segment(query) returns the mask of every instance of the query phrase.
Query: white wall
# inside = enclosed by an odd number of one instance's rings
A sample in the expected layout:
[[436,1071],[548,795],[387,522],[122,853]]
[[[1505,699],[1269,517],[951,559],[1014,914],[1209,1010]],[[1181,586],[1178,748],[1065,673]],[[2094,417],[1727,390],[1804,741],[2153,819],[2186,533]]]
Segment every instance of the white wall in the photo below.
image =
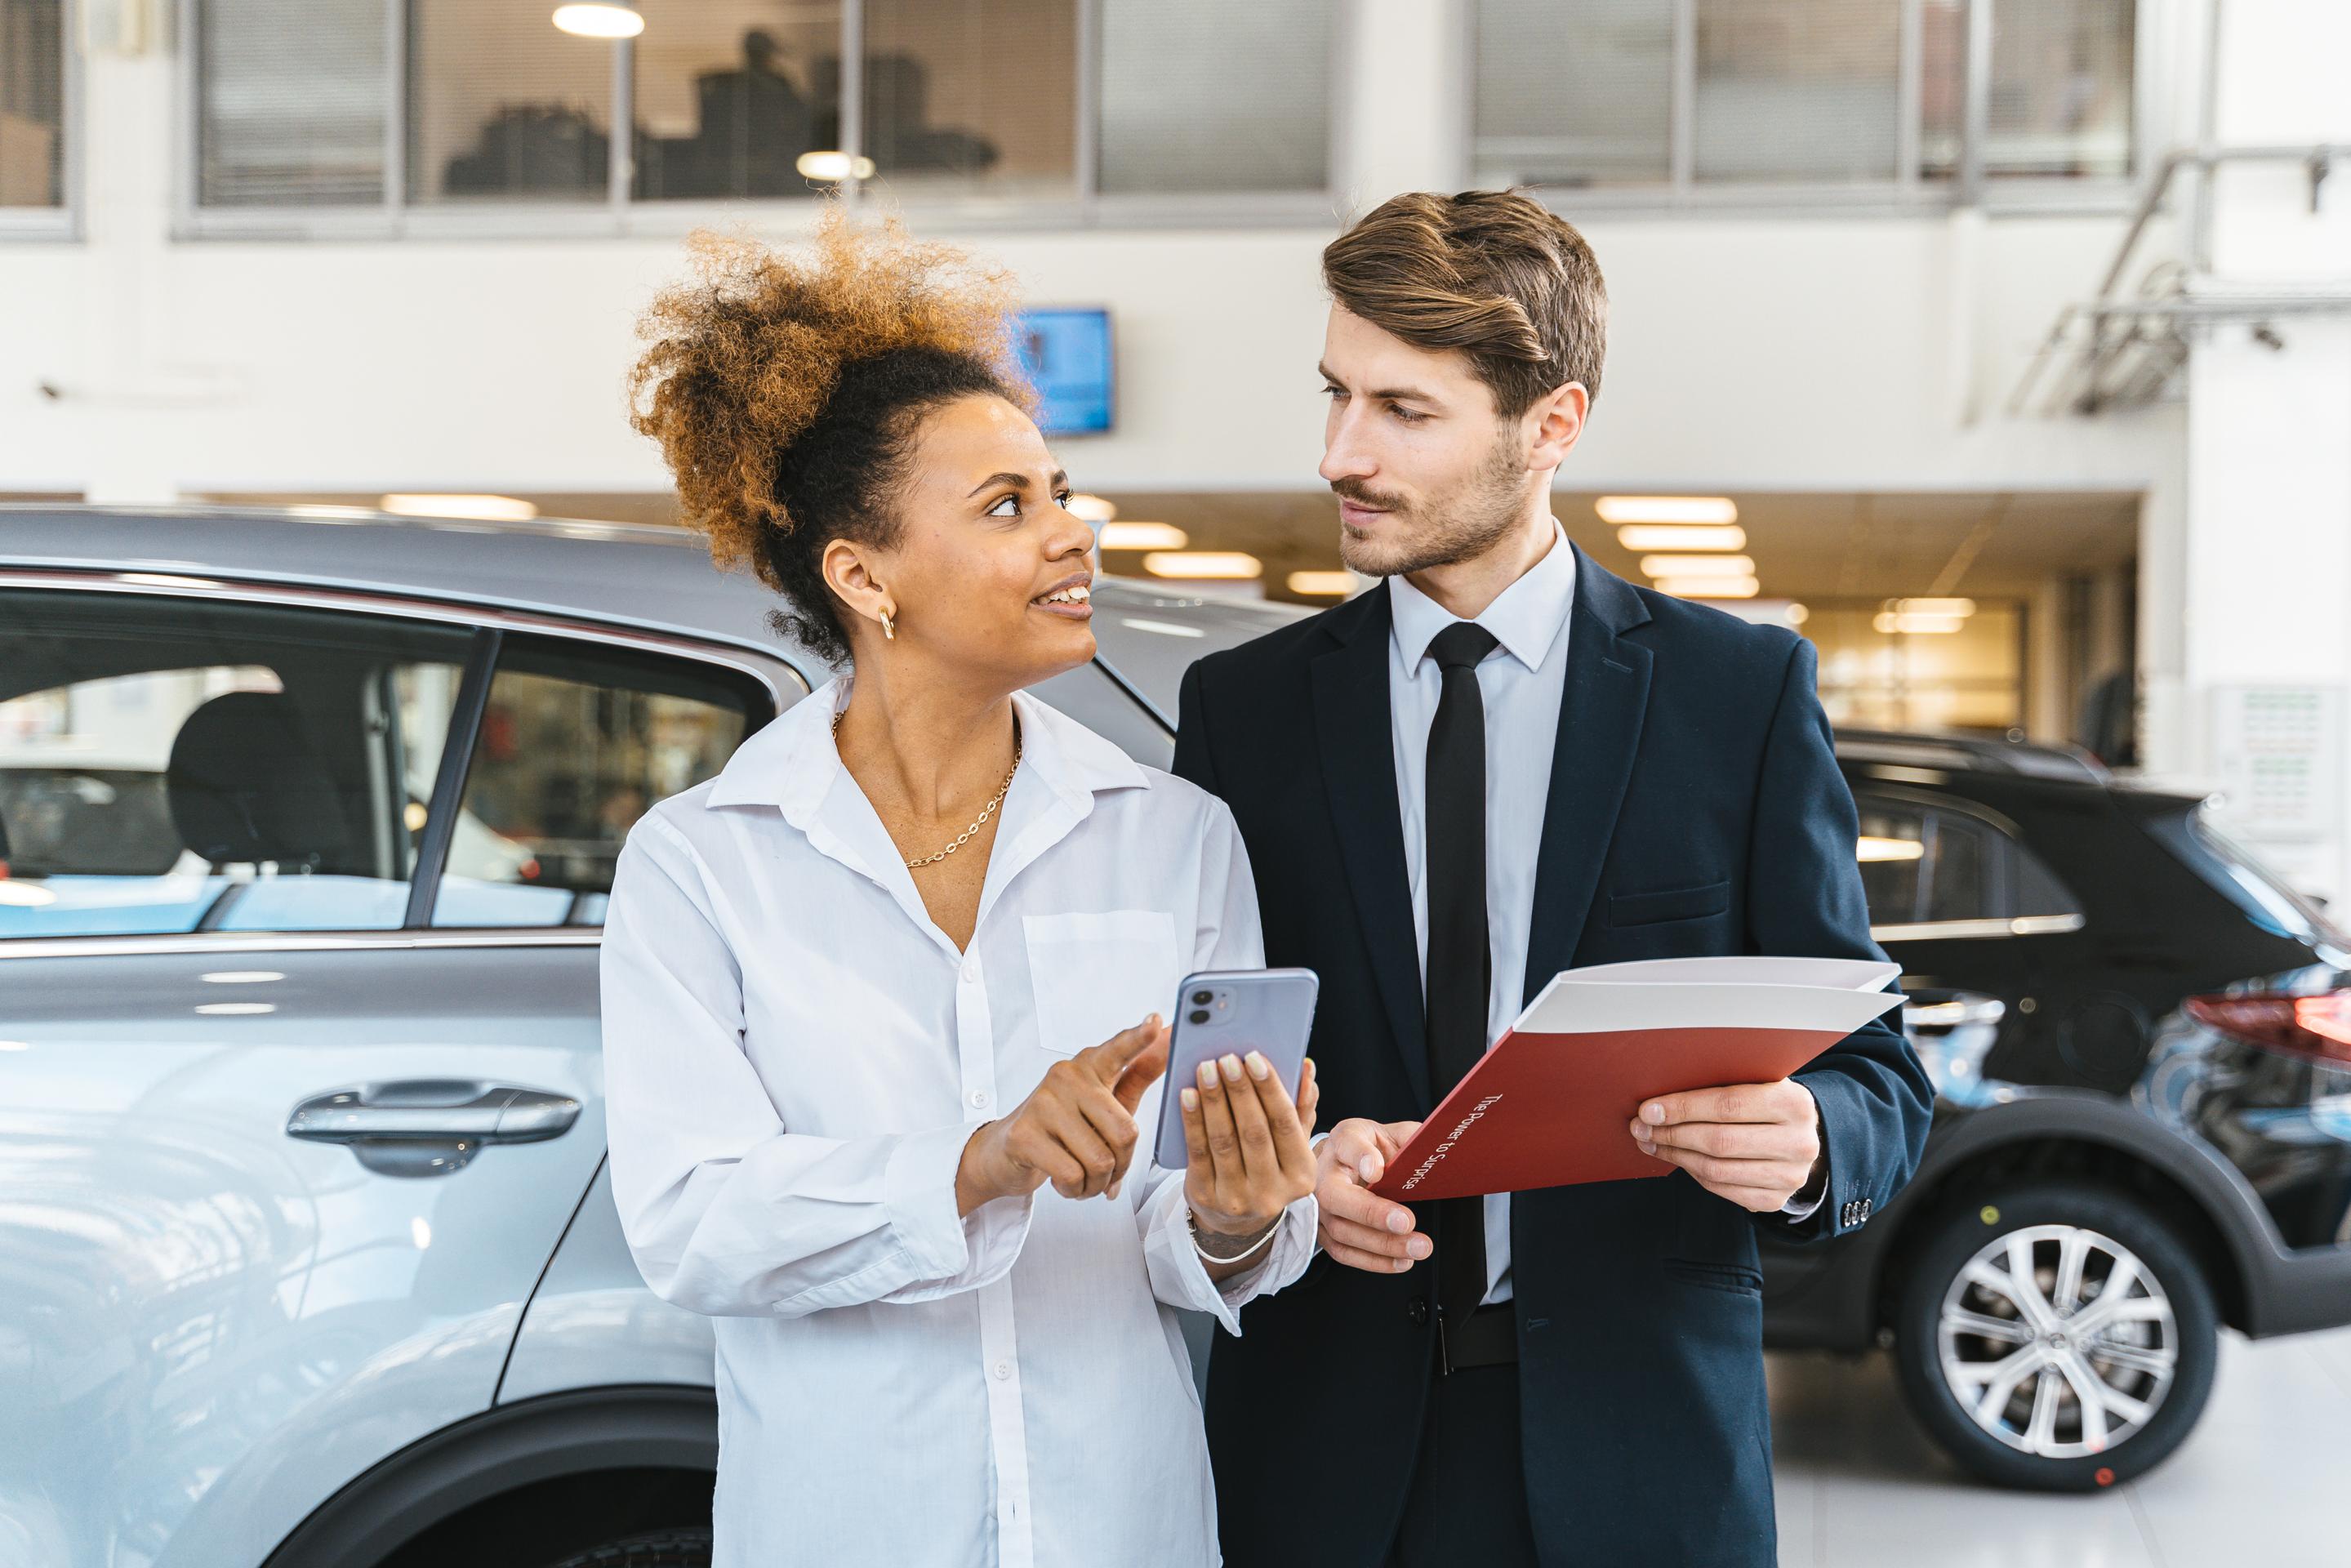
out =
[[[2197,340],[2190,362],[2186,480],[2178,535],[2181,566],[2176,685],[2166,705],[2177,712],[2182,758],[2191,768],[2229,787],[2231,823],[2300,883],[2339,899],[2351,886],[2351,780],[2346,780],[2343,727],[2351,695],[2351,317],[2280,317],[2277,348],[2257,342],[2245,322],[2217,326]],[[2351,8],[2284,0],[2231,0],[2222,8],[2214,131],[2223,145],[2351,144],[2351,93],[2345,86],[2345,62],[2351,59]],[[2213,188],[2213,287],[2268,291],[2323,288],[2351,295],[2351,193],[2338,172],[2313,214],[2298,166],[2231,169]],[[2303,756],[2292,732],[2247,736],[2229,716],[2244,687],[2312,697],[2332,731],[2314,755]],[[2262,799],[2272,781],[2288,784],[2307,766],[2320,784],[2316,821],[2297,821]]]

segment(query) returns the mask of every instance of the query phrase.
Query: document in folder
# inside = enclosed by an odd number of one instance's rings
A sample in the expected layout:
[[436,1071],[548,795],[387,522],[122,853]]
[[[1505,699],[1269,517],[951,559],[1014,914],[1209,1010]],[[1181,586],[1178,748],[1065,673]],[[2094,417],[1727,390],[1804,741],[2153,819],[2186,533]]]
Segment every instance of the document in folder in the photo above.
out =
[[1782,1079],[1902,999],[1883,988],[1900,973],[1892,963],[1846,959],[1725,956],[1616,963],[1561,971],[1436,1110],[1374,1189],[1384,1197],[1408,1202],[1666,1175],[1677,1167],[1638,1151],[1628,1128],[1643,1102],[1665,1093]]

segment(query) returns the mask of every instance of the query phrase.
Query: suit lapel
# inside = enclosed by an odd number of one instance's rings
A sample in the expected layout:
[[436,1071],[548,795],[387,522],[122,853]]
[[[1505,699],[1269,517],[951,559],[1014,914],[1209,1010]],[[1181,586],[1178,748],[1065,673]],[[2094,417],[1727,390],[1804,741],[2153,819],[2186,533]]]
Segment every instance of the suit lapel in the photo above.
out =
[[1634,589],[1578,549],[1576,583],[1567,649],[1568,661],[1540,848],[1521,1006],[1571,962],[1586,922],[1640,740],[1650,680],[1652,653],[1648,648],[1619,635],[1651,618]]
[[1420,1103],[1430,1103],[1417,947],[1405,852],[1393,750],[1388,648],[1391,623],[1387,588],[1384,583],[1330,616],[1327,623],[1339,644],[1313,659],[1311,678],[1316,730],[1325,786],[1358,922],[1401,1061]]

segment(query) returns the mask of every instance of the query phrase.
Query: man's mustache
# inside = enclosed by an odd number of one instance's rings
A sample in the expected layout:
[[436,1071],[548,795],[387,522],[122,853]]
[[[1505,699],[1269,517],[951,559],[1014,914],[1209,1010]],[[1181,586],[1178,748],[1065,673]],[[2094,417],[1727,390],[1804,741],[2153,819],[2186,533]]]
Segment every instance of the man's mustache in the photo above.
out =
[[1330,486],[1334,495],[1371,509],[1395,511],[1403,509],[1403,497],[1372,490],[1359,481],[1343,479],[1332,482]]

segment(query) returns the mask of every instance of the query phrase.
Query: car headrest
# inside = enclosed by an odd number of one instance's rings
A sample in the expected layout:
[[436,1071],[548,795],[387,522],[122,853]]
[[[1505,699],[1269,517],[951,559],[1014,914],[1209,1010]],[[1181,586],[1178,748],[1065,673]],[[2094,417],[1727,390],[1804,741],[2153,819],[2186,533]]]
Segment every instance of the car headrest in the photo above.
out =
[[321,755],[311,744],[289,699],[282,694],[235,692],[214,697],[191,713],[174,737],[166,777],[169,805],[175,827],[190,851],[214,863],[265,862],[312,866],[341,861],[350,845],[342,800]]

